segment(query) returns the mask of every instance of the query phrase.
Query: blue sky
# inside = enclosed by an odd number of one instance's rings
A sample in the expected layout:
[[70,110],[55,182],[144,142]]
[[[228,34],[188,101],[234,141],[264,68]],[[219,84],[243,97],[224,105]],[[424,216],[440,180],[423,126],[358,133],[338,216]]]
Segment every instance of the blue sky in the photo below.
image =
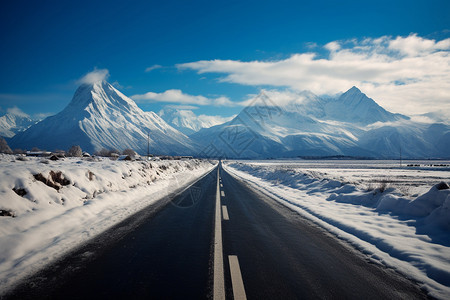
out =
[[57,113],[68,104],[82,77],[93,70],[108,70],[108,81],[115,84],[125,94],[133,97],[141,108],[158,112],[164,105],[182,105],[194,107],[196,113],[227,116],[239,112],[242,107],[239,103],[258,93],[261,89],[297,90],[309,89],[318,94],[331,94],[346,90],[355,85],[386,108],[396,112],[415,113],[432,111],[430,104],[449,106],[449,63],[450,39],[450,1],[278,1],[11,1],[2,4],[0,15],[1,30],[0,57],[0,116],[13,106],[33,116]]

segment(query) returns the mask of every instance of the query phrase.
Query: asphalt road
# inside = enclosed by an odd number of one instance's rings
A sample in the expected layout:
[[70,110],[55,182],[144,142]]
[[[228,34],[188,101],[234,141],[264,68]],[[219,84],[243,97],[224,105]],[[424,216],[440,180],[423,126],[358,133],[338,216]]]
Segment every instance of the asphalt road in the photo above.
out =
[[128,297],[134,299],[203,299],[207,298],[290,299],[419,299],[427,297],[416,285],[394,271],[372,263],[364,256],[316,225],[273,200],[251,189],[247,184],[236,179],[220,168],[220,182],[216,169],[182,193],[147,209],[121,223],[59,261],[29,278],[7,297],[13,299],[122,299]]
[[[256,192],[245,183],[237,180],[222,170],[221,174],[224,196],[221,203],[227,207],[229,221],[223,221],[223,233],[224,255],[234,255],[238,257],[247,298],[252,299],[422,299],[427,297],[415,285],[394,271],[374,264],[350,246],[339,240],[318,226],[266,196]],[[228,281],[227,296],[232,294],[231,286]]]

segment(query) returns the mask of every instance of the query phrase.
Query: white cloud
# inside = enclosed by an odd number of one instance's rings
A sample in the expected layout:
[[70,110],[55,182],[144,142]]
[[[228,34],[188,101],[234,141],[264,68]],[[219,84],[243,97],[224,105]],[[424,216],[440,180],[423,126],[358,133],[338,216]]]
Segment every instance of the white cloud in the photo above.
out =
[[213,103],[213,105],[218,106],[235,106],[235,103],[231,101],[228,97],[222,96],[217,98],[212,99]]
[[15,106],[14,107],[8,108],[7,109],[7,113],[13,115],[19,116],[20,117],[30,117],[29,115],[24,112],[19,108]]
[[162,66],[157,64],[154,65],[149,67],[148,66],[145,70],[145,72],[150,72],[156,69],[162,68]]
[[117,89],[124,89],[124,85],[123,87],[118,81],[115,81],[111,84]]
[[263,90],[257,95],[251,94],[247,96],[248,99],[237,103],[242,106],[262,105],[267,106],[286,106],[292,103],[300,103],[306,98],[300,93],[287,90],[282,91],[274,90]]
[[79,83],[84,84],[93,84],[99,81],[107,80],[109,76],[109,71],[106,69],[97,69],[95,68],[94,70],[86,74],[80,79],[78,81]]
[[335,41],[331,42],[330,42],[325,45],[324,48],[330,51],[336,51],[340,49],[341,47],[339,43]]
[[305,42],[305,47],[309,49],[314,49],[318,47],[318,44],[313,42],[307,42],[306,44]]
[[177,109],[182,110],[195,110],[199,108],[199,107],[191,105],[165,105],[164,107]]
[[180,69],[192,69],[201,74],[210,73],[221,73],[226,75],[220,81],[257,86],[266,85],[290,88],[297,91],[308,90],[320,95],[327,94],[333,94],[344,91],[355,85],[370,97],[389,110],[406,114],[418,114],[438,109],[450,110],[450,39],[438,41],[420,37],[414,34],[404,37],[395,37],[384,36],[377,38],[367,38],[363,40],[332,41],[323,47],[329,51],[329,55],[322,59],[317,53],[297,53],[286,59],[274,61],[252,61],[246,62],[230,60],[206,60],[176,65]]
[[55,113],[36,113],[38,114],[34,114],[33,117],[34,120],[42,120],[50,116],[55,115]]
[[448,39],[437,42],[434,40],[425,39],[417,36],[417,34],[412,34],[405,38],[400,36],[393,40],[389,41],[389,49],[396,50],[405,55],[412,57],[422,55],[426,55],[437,51],[450,49],[450,39]]
[[202,114],[198,116],[198,118],[202,123],[209,124],[210,128],[212,126],[219,125],[232,120],[232,119],[236,117],[236,115],[233,115],[229,117],[225,117],[216,115],[206,115]]
[[136,101],[140,102],[149,101],[153,101],[174,103],[183,104],[204,105],[227,106],[234,106],[234,103],[227,98],[223,96],[216,98],[208,98],[204,96],[200,95],[191,95],[183,93],[181,90],[175,89],[171,89],[161,93],[148,92],[144,94],[138,95],[133,95],[131,98]]

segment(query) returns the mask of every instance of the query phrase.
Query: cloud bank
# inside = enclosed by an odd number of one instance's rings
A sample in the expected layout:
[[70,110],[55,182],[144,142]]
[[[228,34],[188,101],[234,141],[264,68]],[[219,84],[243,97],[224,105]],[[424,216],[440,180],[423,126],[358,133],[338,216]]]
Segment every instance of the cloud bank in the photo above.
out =
[[370,97],[374,99],[381,105],[391,111],[408,114],[417,114],[430,111],[443,110],[450,111],[450,38],[439,41],[423,38],[414,33],[406,37],[383,36],[379,38],[368,38],[360,40],[331,41],[321,48],[314,48],[315,52],[300,53],[295,54],[284,60],[270,61],[251,61],[247,62],[232,60],[205,60],[176,65],[180,69],[187,69],[196,70],[199,74],[212,73],[226,74],[219,80],[226,82],[256,86],[266,85],[278,87],[287,87],[296,91],[309,90],[319,95],[340,93],[353,86],[357,86]]
[[200,95],[191,95],[183,93],[181,90],[175,89],[171,89],[161,93],[148,92],[144,94],[133,95],[131,98],[138,102],[153,101],[162,102],[183,104],[188,105],[188,104],[195,105],[203,105],[226,106],[234,106],[233,102],[229,100],[229,98],[223,96],[216,98],[208,98],[204,96]]

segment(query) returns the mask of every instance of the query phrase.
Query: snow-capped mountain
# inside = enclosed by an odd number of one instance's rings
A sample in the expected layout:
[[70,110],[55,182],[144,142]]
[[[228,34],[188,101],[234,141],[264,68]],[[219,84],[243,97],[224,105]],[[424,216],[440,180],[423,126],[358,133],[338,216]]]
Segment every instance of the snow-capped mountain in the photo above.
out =
[[144,112],[137,106],[135,102],[123,94],[105,81],[100,81],[93,84],[82,84],[75,93],[72,100],[66,108],[56,115],[47,118],[12,138],[9,144],[14,148],[23,148],[28,149],[35,147],[51,150],[58,149],[67,149],[73,145],[80,145],[82,149],[91,152],[104,148],[122,150],[130,148],[142,154],[147,153],[147,135],[150,135],[150,152],[158,154],[192,154],[195,146],[189,138],[169,125],[154,112]]
[[14,111],[10,111],[0,118],[0,136],[9,138],[20,132],[25,130],[35,123],[27,114],[21,113],[14,113]]
[[263,92],[233,120],[224,124],[201,130],[190,137],[203,145],[202,155],[249,158],[291,157],[300,156],[335,156],[339,155],[381,158],[394,158],[399,156],[401,150],[404,157],[416,158],[431,157],[450,157],[450,152],[446,146],[450,144],[450,126],[442,124],[424,124],[411,121],[407,116],[390,113],[364,94],[355,87],[336,98],[323,99],[309,92],[291,94],[280,100],[280,95],[269,92]]
[[409,119],[409,117],[399,114],[394,114],[387,111],[376,103],[373,99],[369,98],[356,87],[350,89],[335,100],[331,100],[325,104],[325,110],[327,117],[333,120],[360,124],[365,125],[371,124],[377,122],[390,122]]
[[180,109],[168,106],[167,106],[158,113],[160,117],[173,127],[185,134],[190,135],[204,128],[207,128],[224,123],[231,120],[233,117],[227,118],[219,116],[199,115],[197,116],[193,111],[184,109]]

